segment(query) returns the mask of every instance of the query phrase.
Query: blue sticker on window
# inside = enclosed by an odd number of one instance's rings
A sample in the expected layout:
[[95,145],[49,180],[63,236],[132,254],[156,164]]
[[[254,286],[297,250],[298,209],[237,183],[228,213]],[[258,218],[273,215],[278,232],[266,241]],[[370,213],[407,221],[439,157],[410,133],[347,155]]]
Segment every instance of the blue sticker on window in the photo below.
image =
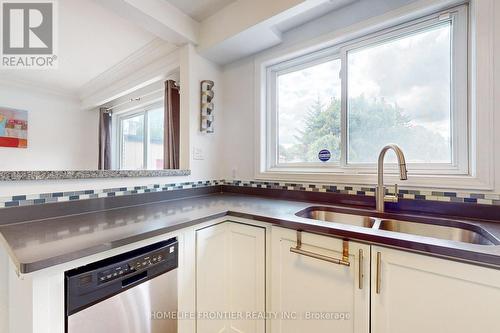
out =
[[318,155],[319,160],[323,161],[321,162],[326,162],[330,160],[331,156],[330,150],[324,149],[320,151]]

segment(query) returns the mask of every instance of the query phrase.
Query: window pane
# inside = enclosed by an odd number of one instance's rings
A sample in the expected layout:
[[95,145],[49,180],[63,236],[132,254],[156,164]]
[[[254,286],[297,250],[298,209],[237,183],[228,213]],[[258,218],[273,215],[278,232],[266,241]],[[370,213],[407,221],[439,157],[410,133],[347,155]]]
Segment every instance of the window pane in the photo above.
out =
[[144,169],[144,116],[143,114],[122,120],[122,169],[131,170]]
[[[408,162],[431,163],[452,163],[451,132],[451,24],[443,24],[399,39],[348,52],[348,163],[371,163],[376,162],[380,148],[389,143],[395,143],[400,145],[404,151]],[[389,158],[395,160],[395,156],[391,154]]]
[[278,99],[277,103],[278,117],[278,163],[320,162],[317,154],[325,148],[331,152],[331,158],[329,162],[340,162],[340,107],[341,83],[339,75],[341,64],[340,60],[333,60],[281,75],[277,79]]
[[148,169],[156,170],[160,170],[164,168],[164,109],[156,109],[148,112],[148,126],[149,136]]

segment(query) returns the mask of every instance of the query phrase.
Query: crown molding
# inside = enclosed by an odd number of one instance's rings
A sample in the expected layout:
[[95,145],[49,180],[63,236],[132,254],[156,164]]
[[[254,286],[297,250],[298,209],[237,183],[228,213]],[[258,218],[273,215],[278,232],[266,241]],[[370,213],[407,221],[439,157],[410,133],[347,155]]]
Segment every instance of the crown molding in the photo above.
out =
[[[172,64],[179,66],[177,47],[158,38],[156,38],[115,65],[91,80],[78,89],[68,89],[55,85],[47,84],[25,80],[13,77],[6,71],[0,71],[0,85],[22,89],[31,91],[35,93],[52,95],[56,97],[80,101],[83,108],[90,108],[89,106],[102,101],[109,97],[117,97],[118,92],[112,92],[115,86],[125,92],[130,93],[131,84],[140,85],[143,83],[149,84],[164,77],[173,71]],[[138,80],[143,82],[134,82]],[[129,85],[126,81],[130,81]]]
[[[132,78],[143,77],[144,82],[149,81],[156,76],[164,76],[171,72],[172,62],[176,62],[178,68],[178,48],[174,45],[168,43],[156,37],[155,39],[127,57],[117,64],[83,85],[79,90],[79,96],[83,106],[87,108],[94,103],[102,103],[103,92],[110,90],[110,87],[119,86],[123,86],[126,81],[134,81]],[[156,71],[153,76],[152,71]]]
[[81,100],[81,108],[85,110],[95,109],[100,106],[132,93],[140,89],[162,80],[165,80],[175,73],[179,71],[179,53],[176,50],[168,55],[140,69],[120,80],[114,82],[110,82],[108,86],[104,87],[99,91]]

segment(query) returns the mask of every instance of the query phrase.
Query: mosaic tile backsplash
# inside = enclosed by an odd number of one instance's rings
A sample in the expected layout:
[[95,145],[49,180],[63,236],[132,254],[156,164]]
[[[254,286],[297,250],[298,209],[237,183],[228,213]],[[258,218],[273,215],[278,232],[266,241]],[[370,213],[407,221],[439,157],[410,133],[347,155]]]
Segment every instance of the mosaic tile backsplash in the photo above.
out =
[[[358,185],[354,186],[311,183],[283,182],[263,181],[243,181],[239,180],[227,181],[223,180],[225,185],[242,186],[261,188],[290,190],[297,191],[326,192],[353,195],[375,196],[375,187]],[[500,194],[489,194],[462,192],[450,192],[426,190],[412,190],[399,188],[398,195],[400,198],[417,200],[428,200],[448,202],[461,202],[494,205],[500,205]],[[387,186],[387,192],[394,195],[394,187]]]
[[26,195],[17,195],[9,197],[0,197],[0,208],[35,205],[50,203],[69,201],[119,196],[132,195],[155,192],[169,191],[205,187],[218,185],[222,185],[224,181],[216,180],[208,181],[189,182],[162,184],[155,184],[143,186],[124,187],[92,190],[84,190],[71,192],[60,192]]
[[[219,185],[226,185],[285,190],[336,193],[352,195],[375,196],[375,188],[372,186],[356,186],[310,183],[284,182],[265,181],[225,180],[208,180],[204,181],[163,184],[156,184],[144,186],[125,187],[104,189],[92,189],[80,191],[47,193],[30,195],[18,195],[0,198],[0,208],[33,205],[58,202],[129,195],[133,195],[145,193],[167,191],[205,187]],[[500,205],[500,194],[490,194],[463,192],[449,192],[426,190],[419,190],[399,189],[398,196],[401,198],[417,200],[429,200],[447,202],[460,202],[493,205]],[[393,193],[394,188],[389,187],[388,192]]]

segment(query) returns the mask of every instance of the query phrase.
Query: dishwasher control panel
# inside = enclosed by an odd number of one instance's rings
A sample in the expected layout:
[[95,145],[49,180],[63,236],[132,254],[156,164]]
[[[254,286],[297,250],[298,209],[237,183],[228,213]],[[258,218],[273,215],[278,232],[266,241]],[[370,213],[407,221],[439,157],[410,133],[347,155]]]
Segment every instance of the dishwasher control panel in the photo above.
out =
[[175,269],[178,267],[178,243],[176,238],[167,240],[96,262],[65,272],[65,285],[67,301],[67,314],[74,313],[91,304],[102,297],[106,294],[115,294],[155,277]]
[[151,266],[156,265],[165,261],[173,254],[177,252],[176,244],[170,246],[159,251],[135,258],[125,263],[123,263],[111,267],[107,267],[97,273],[98,282],[99,284],[108,282],[116,279],[142,270],[149,269]]

